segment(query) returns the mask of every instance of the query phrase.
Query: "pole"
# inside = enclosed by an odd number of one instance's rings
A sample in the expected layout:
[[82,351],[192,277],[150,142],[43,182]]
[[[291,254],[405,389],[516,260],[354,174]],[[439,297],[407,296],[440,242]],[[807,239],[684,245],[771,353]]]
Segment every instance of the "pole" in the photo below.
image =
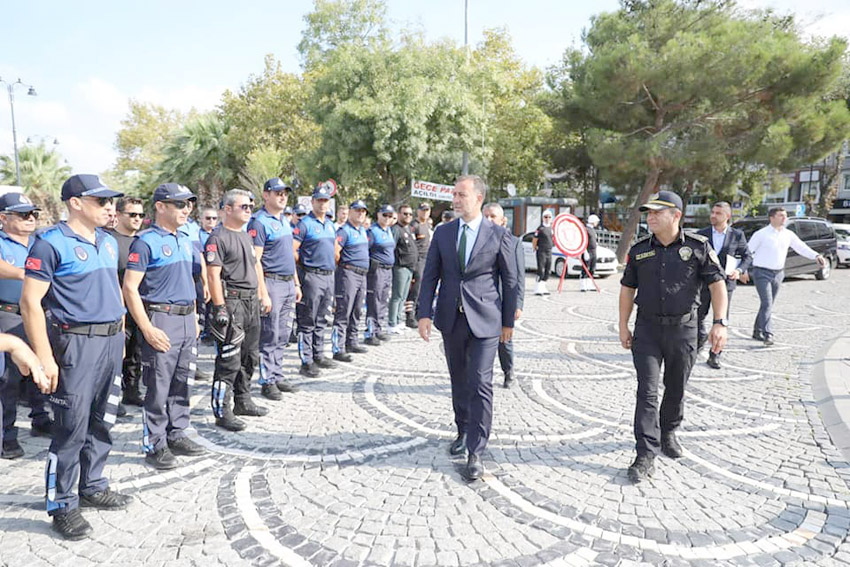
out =
[[13,84],[7,83],[7,88],[9,97],[11,113],[11,119],[13,138],[13,148],[15,164],[16,178],[16,184],[20,187],[21,181],[19,161],[17,145],[16,128],[14,109],[14,101]]
[[[469,29],[469,0],[464,0],[464,45],[466,53],[466,63],[469,64],[469,59],[470,57],[468,41]],[[465,149],[462,156],[462,175],[468,175],[469,171],[469,153]]]

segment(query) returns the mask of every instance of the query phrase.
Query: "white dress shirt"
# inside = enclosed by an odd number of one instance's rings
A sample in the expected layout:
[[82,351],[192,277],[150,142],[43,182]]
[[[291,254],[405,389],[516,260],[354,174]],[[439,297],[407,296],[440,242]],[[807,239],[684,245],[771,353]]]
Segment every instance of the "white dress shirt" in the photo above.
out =
[[728,224],[724,231],[720,232],[716,231],[714,227],[711,228],[711,233],[712,245],[716,252],[720,252],[720,251],[724,244],[726,236],[729,230]]
[[758,267],[783,271],[789,246],[800,255],[810,259],[815,259],[819,254],[809,247],[792,231],[783,226],[777,230],[772,225],[768,225],[754,233],[749,242],[748,246],[753,256],[753,267]]
[[461,218],[459,220],[459,225],[456,243],[456,248],[459,248],[461,233],[462,235],[465,225],[466,227],[466,237],[465,260],[464,265],[468,266],[470,257],[484,216],[480,213],[476,218],[467,223]]

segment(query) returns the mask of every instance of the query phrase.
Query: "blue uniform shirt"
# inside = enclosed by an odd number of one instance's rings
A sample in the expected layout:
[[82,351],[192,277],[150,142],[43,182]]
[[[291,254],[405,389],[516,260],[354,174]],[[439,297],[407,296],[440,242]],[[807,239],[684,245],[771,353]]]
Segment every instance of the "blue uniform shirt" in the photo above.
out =
[[196,300],[195,284],[192,277],[193,247],[189,237],[179,232],[174,234],[154,224],[148,229],[140,232],[131,244],[127,270],[145,273],[139,287],[140,297],[146,303],[190,305]]
[[193,276],[199,276],[201,272],[202,252],[203,248],[201,242],[201,238],[200,234],[201,230],[198,223],[190,218],[187,222],[178,228],[178,232],[189,238],[193,248],[193,268],[192,272]]
[[264,273],[268,273],[289,276],[295,274],[295,265],[293,249],[293,232],[289,222],[270,214],[265,208],[261,208],[253,217],[248,226],[248,234],[252,238],[254,246],[263,247],[261,262]]
[[376,223],[370,227],[368,232],[369,242],[369,250],[370,258],[383,265],[393,265],[395,260],[395,241],[390,227],[383,229]]
[[302,266],[333,271],[335,266],[335,228],[332,220],[326,218],[319,221],[312,212],[301,219],[293,231],[293,238],[301,243],[299,254]]
[[[28,246],[24,246],[0,229],[0,256],[2,260],[13,266],[23,269],[32,243],[32,238]],[[23,283],[22,280],[12,279],[0,279],[0,302],[4,303],[15,304],[19,303]]]
[[357,267],[368,269],[369,265],[369,245],[367,233],[365,228],[361,226],[357,228],[347,222],[337,230],[337,241],[341,247],[340,260],[340,264],[350,264]]
[[211,233],[210,231],[207,231],[203,229],[200,229],[199,233],[200,243],[200,249],[203,250],[209,237]]
[[107,323],[119,320],[125,313],[118,281],[118,242],[104,230],[96,228],[95,245],[76,233],[63,221],[37,234],[25,265],[27,277],[51,283],[44,301],[45,307],[59,323],[70,324]]

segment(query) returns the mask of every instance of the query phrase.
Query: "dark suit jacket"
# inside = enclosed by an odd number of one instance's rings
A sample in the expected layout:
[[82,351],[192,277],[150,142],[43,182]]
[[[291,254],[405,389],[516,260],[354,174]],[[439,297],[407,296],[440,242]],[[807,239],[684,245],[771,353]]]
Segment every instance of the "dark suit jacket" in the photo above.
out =
[[[752,255],[748,247],[746,238],[744,234],[741,230],[729,227],[722,248],[718,253],[718,257],[722,268],[725,270],[727,256],[730,255],[741,260],[738,268],[741,273],[747,272],[752,263]],[[707,238],[710,246],[713,248],[712,238],[711,234],[712,226],[698,230],[696,233]],[[734,290],[736,286],[736,281],[728,279],[726,281],[728,290]]]
[[461,274],[457,251],[459,220],[437,226],[429,249],[423,274],[416,312],[417,319],[432,317],[432,306],[438,283],[440,287],[434,319],[435,327],[444,332],[451,331],[462,307],[471,332],[475,337],[483,338],[500,336],[502,327],[513,327],[518,297],[516,246],[510,233],[505,229],[483,219],[465,271]]
[[525,280],[526,266],[525,267],[524,251],[522,245],[522,241],[519,237],[511,236],[514,241],[515,247],[514,253],[516,258],[517,270],[517,309],[524,309]]

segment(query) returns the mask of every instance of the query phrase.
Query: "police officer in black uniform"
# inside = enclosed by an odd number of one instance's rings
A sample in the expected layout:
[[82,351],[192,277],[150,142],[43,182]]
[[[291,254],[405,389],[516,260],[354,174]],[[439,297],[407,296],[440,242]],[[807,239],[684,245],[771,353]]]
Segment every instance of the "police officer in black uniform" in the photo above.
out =
[[[271,303],[265,285],[261,263],[255,254],[253,239],[241,228],[252,218],[252,193],[239,189],[231,189],[223,196],[223,223],[214,229],[207,241],[205,251],[212,302],[211,314],[212,318],[211,331],[218,345],[211,395],[211,404],[216,420],[216,425],[230,431],[239,431],[245,428],[245,423],[233,415],[262,416],[268,413],[267,408],[255,405],[250,396],[250,381],[259,360],[260,308],[266,313],[271,309]],[[232,412],[230,406],[231,398],[234,403]]]
[[[623,347],[631,349],[638,380],[637,397],[634,421],[637,457],[628,470],[628,478],[635,484],[651,477],[654,472],[654,459],[659,451],[671,458],[680,458],[683,453],[674,433],[683,420],[685,387],[696,357],[698,314],[701,287],[708,284],[715,321],[709,337],[714,352],[721,351],[727,339],[726,292],[723,273],[714,250],[704,237],[683,232],[679,226],[683,208],[681,197],[672,192],[661,191],[640,208],[648,212],[647,223],[652,234],[635,243],[630,250],[622,279],[619,303],[619,337]],[[658,384],[662,362],[664,366],[663,381],[665,388],[659,411]],[[629,330],[628,323],[634,304],[638,305],[634,334]]]
[[554,244],[552,229],[552,225],[554,213],[548,209],[543,213],[541,225],[536,230],[532,242],[533,249],[535,250],[536,256],[538,276],[535,292],[536,295],[544,295],[549,293],[545,283],[548,279],[552,268],[552,252]]

